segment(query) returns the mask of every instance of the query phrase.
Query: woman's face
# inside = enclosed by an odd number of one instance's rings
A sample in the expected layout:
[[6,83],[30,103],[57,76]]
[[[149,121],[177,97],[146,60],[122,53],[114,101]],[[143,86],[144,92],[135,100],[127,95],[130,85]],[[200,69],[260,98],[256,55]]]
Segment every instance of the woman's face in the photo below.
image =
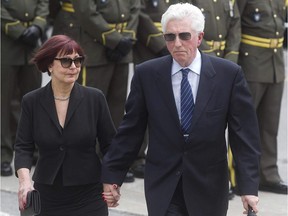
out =
[[78,55],[78,53],[74,52],[71,54],[67,54],[65,55],[60,53],[57,54],[57,55],[54,59],[53,63],[49,66],[49,70],[51,74],[51,79],[57,82],[62,83],[70,84],[75,82],[78,79],[81,68],[82,63],[84,59],[83,57]]

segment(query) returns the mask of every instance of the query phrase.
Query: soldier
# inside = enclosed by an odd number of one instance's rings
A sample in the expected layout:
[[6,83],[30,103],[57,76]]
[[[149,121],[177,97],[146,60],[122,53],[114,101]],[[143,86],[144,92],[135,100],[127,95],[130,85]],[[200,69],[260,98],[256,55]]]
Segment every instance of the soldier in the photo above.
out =
[[277,160],[277,137],[282,96],[285,76],[285,70],[283,52],[283,43],[285,15],[285,0],[255,0],[251,1],[245,0],[237,0],[238,5],[241,17],[242,32],[239,59],[239,63],[243,69],[254,100],[254,104],[257,111],[259,125],[261,137],[262,154],[260,162],[260,183],[259,190],[283,194],[287,194],[287,185],[283,183],[278,171]]
[[[193,4],[200,8],[203,13],[205,17],[205,21],[204,38],[200,46],[200,50],[205,53],[230,60],[236,64],[238,60],[240,42],[241,28],[241,24],[239,12],[237,5],[234,0],[192,0]],[[229,191],[229,199],[231,200],[234,196],[234,192],[235,191],[231,190],[236,188],[236,183],[235,172],[233,164],[233,159],[231,150],[228,144],[228,159],[231,189]]]
[[[124,108],[127,92],[129,65],[133,60],[132,51],[132,47],[136,39],[136,33],[138,22],[138,18],[140,10],[140,0],[102,0],[98,1],[94,0],[74,0],[70,1],[61,1],[61,8],[54,21],[54,29],[53,34],[67,34],[78,42],[84,50],[87,56],[80,80],[81,84],[98,88],[103,91],[107,99],[108,104],[116,129],[119,125],[124,115]],[[126,182],[134,181],[134,177],[132,173],[127,174]]]
[[192,3],[201,9],[205,17],[204,39],[201,44],[200,49],[202,52],[227,59],[237,63],[238,59],[240,41],[241,29],[239,11],[237,5],[234,0],[192,0]]
[[20,1],[16,0],[5,0],[1,2],[1,87],[1,176],[8,176],[12,175],[12,170],[11,163],[13,156],[12,146],[15,138],[18,119],[14,119],[19,116],[20,108],[19,106],[22,96],[28,92],[41,86],[41,74],[34,65],[29,63],[30,57],[35,48],[38,46],[39,40],[44,33],[46,22],[46,18],[48,14],[48,0],[24,0]]
[[49,3],[49,17],[51,17],[53,25],[53,28],[52,35],[64,34],[72,38],[79,43],[80,42],[80,38],[81,30],[80,24],[75,14],[74,8],[73,8],[71,0],[50,0]]

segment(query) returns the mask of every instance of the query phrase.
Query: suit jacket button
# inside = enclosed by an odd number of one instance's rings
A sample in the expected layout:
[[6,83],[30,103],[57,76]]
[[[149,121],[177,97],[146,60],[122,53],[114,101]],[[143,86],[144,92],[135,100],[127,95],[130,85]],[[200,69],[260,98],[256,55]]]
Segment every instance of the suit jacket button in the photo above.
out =
[[182,174],[180,173],[182,172],[178,171],[176,172],[176,176],[178,176]]
[[60,151],[64,151],[65,149],[64,145],[62,145],[59,147]]

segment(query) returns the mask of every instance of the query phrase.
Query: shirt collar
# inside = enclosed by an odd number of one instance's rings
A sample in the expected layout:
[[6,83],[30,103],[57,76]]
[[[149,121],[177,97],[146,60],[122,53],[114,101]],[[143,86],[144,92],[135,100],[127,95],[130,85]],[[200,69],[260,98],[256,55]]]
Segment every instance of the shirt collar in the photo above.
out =
[[[188,68],[192,71],[198,75],[200,75],[201,67],[201,55],[198,49],[197,49],[195,58],[191,64],[186,68]],[[172,69],[172,76],[179,72],[183,67],[180,66],[178,62],[174,59],[173,58]]]

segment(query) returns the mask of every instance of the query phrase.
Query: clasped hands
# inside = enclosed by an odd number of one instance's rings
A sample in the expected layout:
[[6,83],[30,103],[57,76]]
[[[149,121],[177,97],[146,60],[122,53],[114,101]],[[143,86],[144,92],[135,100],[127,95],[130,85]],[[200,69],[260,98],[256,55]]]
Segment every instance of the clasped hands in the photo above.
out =
[[118,202],[120,199],[121,194],[120,193],[120,186],[119,186],[115,184],[105,184],[104,182],[103,186],[103,190],[102,197],[107,204],[108,207],[116,207],[120,204]]

